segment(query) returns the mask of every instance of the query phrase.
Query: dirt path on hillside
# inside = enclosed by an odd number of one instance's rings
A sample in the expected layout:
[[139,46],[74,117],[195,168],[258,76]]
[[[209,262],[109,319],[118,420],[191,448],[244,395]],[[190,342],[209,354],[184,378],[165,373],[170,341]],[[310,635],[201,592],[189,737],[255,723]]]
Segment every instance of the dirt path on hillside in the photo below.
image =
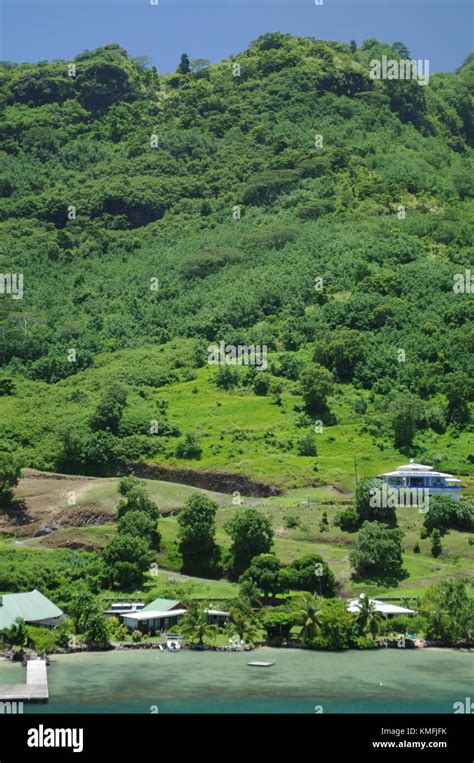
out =
[[11,508],[0,512],[0,532],[9,532],[19,537],[37,537],[59,529],[74,526],[98,525],[113,520],[115,511],[100,505],[97,501],[87,501],[87,494],[103,480],[90,477],[79,477],[63,475],[46,474],[29,469],[24,469],[22,478],[14,494],[14,502]]

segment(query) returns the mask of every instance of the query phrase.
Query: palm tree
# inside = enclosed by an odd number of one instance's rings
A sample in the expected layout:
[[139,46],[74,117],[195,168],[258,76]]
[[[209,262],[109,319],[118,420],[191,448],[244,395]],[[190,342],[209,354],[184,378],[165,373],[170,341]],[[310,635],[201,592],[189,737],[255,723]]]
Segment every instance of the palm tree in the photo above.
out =
[[428,638],[436,640],[443,640],[447,638],[449,639],[448,615],[440,610],[434,610],[428,613],[428,624],[426,636]]
[[192,641],[197,641],[199,645],[203,644],[205,638],[209,638],[214,641],[217,635],[217,626],[211,625],[208,621],[208,617],[207,612],[202,604],[195,603],[189,608],[183,617],[180,627],[180,633],[184,636]]
[[308,594],[295,602],[294,615],[295,619],[295,623],[301,626],[299,633],[300,637],[305,644],[309,643],[314,640],[320,629],[321,623],[322,599],[316,595]]
[[28,642],[25,620],[19,616],[10,627],[10,628],[5,631],[5,637],[8,644],[22,647],[26,646]]
[[254,613],[252,608],[252,604],[250,600],[244,597],[240,597],[231,601],[231,612],[237,611],[241,613],[250,619],[254,617]]
[[249,610],[244,607],[238,606],[230,610],[228,626],[232,633],[238,636],[239,640],[244,642],[249,645],[253,645],[258,636],[258,629],[256,623],[255,617],[251,609]]
[[357,604],[358,610],[355,618],[355,622],[361,635],[366,635],[369,633],[373,638],[379,632],[381,622],[383,619],[383,615],[377,610],[374,602],[364,595],[361,595]]

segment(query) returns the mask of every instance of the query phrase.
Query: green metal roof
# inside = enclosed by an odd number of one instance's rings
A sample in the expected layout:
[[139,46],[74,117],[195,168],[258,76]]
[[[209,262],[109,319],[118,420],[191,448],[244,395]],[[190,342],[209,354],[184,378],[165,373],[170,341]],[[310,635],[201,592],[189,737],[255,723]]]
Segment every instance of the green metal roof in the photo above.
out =
[[168,611],[181,604],[181,602],[177,600],[172,600],[160,598],[157,598],[141,610],[141,612],[146,611],[158,611],[163,612]]
[[36,589],[30,592],[3,595],[0,610],[0,630],[11,627],[17,618],[21,618],[30,623],[47,619],[59,617],[64,613],[57,606]]

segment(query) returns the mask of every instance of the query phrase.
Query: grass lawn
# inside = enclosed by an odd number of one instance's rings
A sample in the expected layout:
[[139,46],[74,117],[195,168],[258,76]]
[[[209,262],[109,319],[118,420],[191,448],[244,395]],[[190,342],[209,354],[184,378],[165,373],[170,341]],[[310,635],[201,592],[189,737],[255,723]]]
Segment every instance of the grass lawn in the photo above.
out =
[[[338,422],[317,433],[317,458],[297,455],[297,441],[310,430],[296,426],[299,415],[293,408],[302,405],[301,397],[294,392],[292,383],[285,380],[281,406],[275,404],[271,396],[256,396],[250,391],[226,391],[214,385],[215,368],[207,367],[197,370],[195,379],[156,390],[156,396],[169,402],[170,419],[184,432],[194,432],[200,439],[203,452],[200,460],[175,459],[174,454],[175,440],[169,440],[164,452],[156,455],[152,461],[203,470],[225,471],[248,475],[289,489],[322,484],[335,488],[343,493],[351,493],[354,488],[355,456],[359,478],[373,476],[396,467],[406,460],[389,442],[383,433],[370,434],[365,426],[365,418],[354,411],[355,399],[367,397],[367,392],[338,384],[335,394],[328,400]],[[443,468],[464,475],[463,484],[466,494],[474,490],[474,484],[466,457],[469,447],[469,433],[463,432],[458,438],[429,431],[418,435],[419,445],[432,449],[434,454],[442,454]]]

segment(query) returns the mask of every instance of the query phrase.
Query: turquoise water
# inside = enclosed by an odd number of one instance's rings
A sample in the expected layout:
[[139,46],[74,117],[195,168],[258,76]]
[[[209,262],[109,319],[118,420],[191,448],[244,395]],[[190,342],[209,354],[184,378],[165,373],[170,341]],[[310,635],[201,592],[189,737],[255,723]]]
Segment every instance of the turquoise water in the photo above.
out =
[[[102,713],[151,713],[225,713],[229,712],[316,713],[321,706],[323,713],[452,713],[454,702],[473,696],[474,654],[452,650],[382,650],[335,653],[262,648],[249,653],[198,652],[185,650],[178,653],[147,651],[116,652],[53,656],[48,670],[50,697],[49,704],[25,706],[25,712]],[[25,670],[18,664],[0,663],[0,683],[18,683],[25,681]],[[247,667],[249,660],[276,661],[271,668]]]

